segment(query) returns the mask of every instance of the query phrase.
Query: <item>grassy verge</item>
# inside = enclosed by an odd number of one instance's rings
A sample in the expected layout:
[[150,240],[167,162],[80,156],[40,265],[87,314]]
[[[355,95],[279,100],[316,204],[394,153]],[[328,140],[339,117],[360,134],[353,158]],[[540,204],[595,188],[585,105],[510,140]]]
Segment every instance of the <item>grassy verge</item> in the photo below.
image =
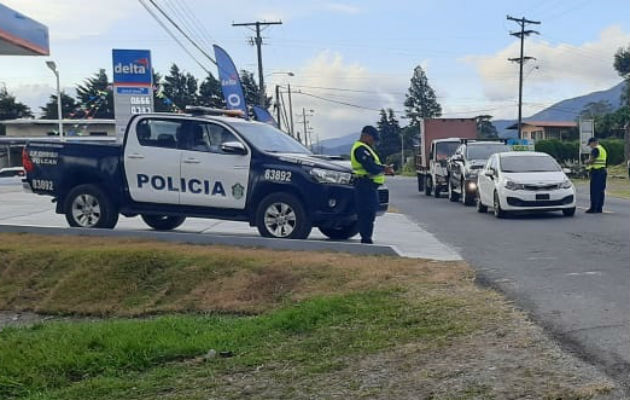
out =
[[[44,322],[29,326],[8,326],[0,330],[0,398],[13,399],[216,399],[389,398],[502,398],[529,394],[533,398],[589,398],[611,394],[614,386],[603,377],[561,352],[495,292],[476,288],[467,265],[382,257],[361,257],[338,254],[281,252],[90,238],[46,238],[27,235],[0,235],[0,309],[76,315],[74,321]],[[207,355],[210,350],[228,353]]]

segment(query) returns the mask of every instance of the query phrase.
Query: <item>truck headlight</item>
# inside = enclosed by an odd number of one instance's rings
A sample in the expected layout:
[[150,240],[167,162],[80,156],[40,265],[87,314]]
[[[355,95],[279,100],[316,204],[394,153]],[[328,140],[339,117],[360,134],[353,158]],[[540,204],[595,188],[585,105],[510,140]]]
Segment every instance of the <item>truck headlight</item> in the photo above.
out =
[[316,168],[312,168],[310,171],[311,176],[312,176],[320,183],[329,184],[333,184],[350,185],[352,180],[352,174],[348,173],[335,171],[326,169]]
[[512,191],[520,190],[524,190],[524,185],[522,184],[516,183],[512,181],[508,180],[505,184],[505,188],[508,190],[514,190]]
[[565,180],[559,184],[559,188],[564,189],[569,189],[573,186],[571,181],[569,180]]

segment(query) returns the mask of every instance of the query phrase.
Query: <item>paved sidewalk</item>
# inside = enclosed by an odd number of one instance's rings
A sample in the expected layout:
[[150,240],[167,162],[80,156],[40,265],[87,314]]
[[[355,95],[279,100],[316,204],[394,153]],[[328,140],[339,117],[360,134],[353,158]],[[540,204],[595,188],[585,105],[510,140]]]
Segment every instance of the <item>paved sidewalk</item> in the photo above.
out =
[[[365,253],[392,254],[391,248],[398,255],[406,257],[449,261],[462,259],[457,252],[439,241],[430,233],[426,231],[402,214],[388,213],[376,220],[374,239],[378,246],[372,251],[364,249],[357,238],[342,242],[330,241],[315,228],[307,241],[291,241],[261,238],[256,229],[246,223],[208,219],[190,218],[174,232],[153,232],[139,217],[129,218],[121,217],[115,230],[112,236],[134,236],[149,237],[167,240],[184,241],[200,243],[214,243],[310,250],[321,250],[344,251],[356,253]],[[0,219],[1,231],[26,231],[22,227],[34,227],[67,228],[65,217],[54,213],[54,205],[49,197],[26,193],[16,184],[0,185]],[[41,233],[50,234],[61,233],[57,230],[31,230]],[[204,235],[198,238],[190,235],[176,236],[182,233]],[[85,230],[75,230],[75,234],[85,234]]]

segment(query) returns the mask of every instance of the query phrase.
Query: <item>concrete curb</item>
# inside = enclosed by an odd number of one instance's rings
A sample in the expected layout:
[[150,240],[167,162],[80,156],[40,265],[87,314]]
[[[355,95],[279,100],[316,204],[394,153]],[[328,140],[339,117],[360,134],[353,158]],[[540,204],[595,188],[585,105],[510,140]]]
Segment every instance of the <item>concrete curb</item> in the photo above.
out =
[[28,233],[44,235],[82,236],[101,237],[138,238],[171,242],[193,244],[213,244],[246,247],[253,247],[283,250],[304,251],[327,251],[367,255],[376,255],[397,256],[401,255],[394,246],[380,245],[364,245],[357,243],[339,242],[328,240],[309,240],[277,239],[258,237],[231,235],[225,235],[176,232],[166,232],[131,230],[115,230],[80,228],[65,228],[5,225],[0,225],[0,233]]

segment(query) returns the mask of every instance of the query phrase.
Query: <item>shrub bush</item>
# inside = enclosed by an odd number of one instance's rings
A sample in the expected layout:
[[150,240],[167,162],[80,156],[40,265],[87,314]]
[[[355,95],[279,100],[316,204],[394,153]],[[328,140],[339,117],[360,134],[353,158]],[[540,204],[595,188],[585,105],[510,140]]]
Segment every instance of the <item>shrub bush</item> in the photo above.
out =
[[[549,140],[538,140],[535,144],[535,150],[541,152],[547,153],[556,159],[559,163],[563,164],[572,160],[577,160],[578,156],[578,151],[579,141],[562,141],[555,139],[551,139]],[[621,139],[601,139],[600,143],[607,151],[609,165],[616,165],[622,163],[624,160],[624,141]]]

